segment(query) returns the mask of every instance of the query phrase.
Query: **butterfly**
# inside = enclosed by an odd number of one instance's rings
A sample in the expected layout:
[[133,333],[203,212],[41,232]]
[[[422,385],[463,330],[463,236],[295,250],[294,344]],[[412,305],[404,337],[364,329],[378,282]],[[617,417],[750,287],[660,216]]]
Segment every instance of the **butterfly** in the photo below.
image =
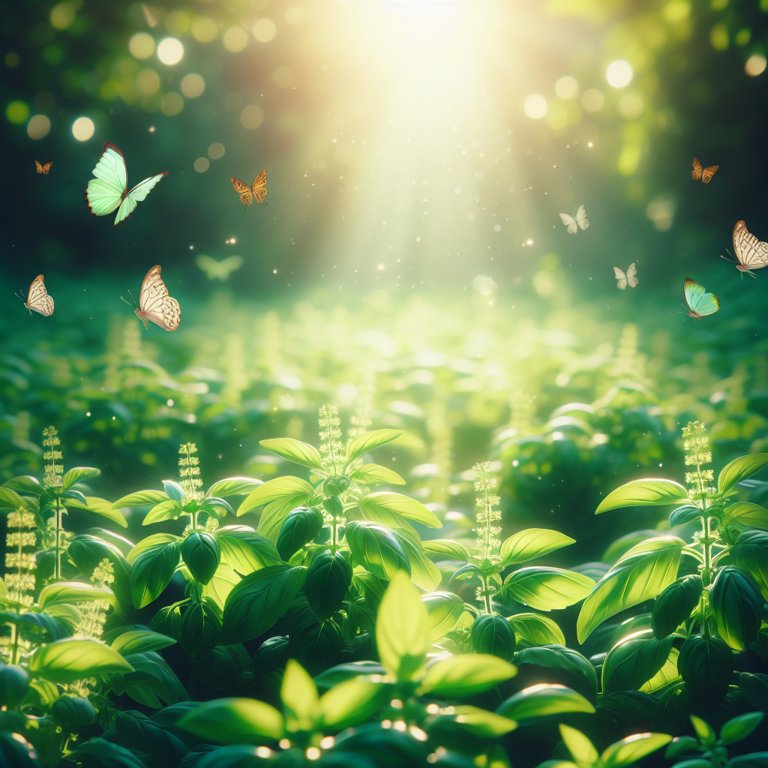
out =
[[625,290],[628,285],[633,288],[638,285],[638,280],[636,276],[637,272],[635,261],[627,269],[626,273],[617,267],[613,267],[615,277],[617,281],[617,287],[621,290]]
[[86,200],[92,214],[102,216],[109,214],[117,209],[114,225],[121,223],[135,210],[137,203],[143,201],[154,187],[166,176],[166,171],[144,179],[128,191],[126,165],[122,152],[114,144],[106,143],[103,148],[101,157],[92,172],[95,177],[89,181],[86,190]]
[[768,266],[768,242],[761,241],[747,229],[745,221],[739,220],[735,225],[733,231],[733,243],[736,259],[736,267],[740,272],[748,274],[753,277],[752,269],[761,269]]
[[579,229],[584,230],[588,229],[590,225],[584,205],[582,203],[579,207],[574,217],[564,213],[559,214],[562,222],[566,227],[568,234],[576,234]]
[[716,313],[720,308],[720,303],[718,298],[714,294],[706,292],[704,287],[694,281],[690,278],[685,278],[684,283],[684,295],[687,306],[689,310],[688,315],[693,318],[700,319],[704,317]]
[[[147,328],[147,319],[167,331],[172,331],[177,329],[180,323],[181,312],[179,302],[168,294],[168,290],[161,276],[161,269],[160,265],[154,265],[146,274],[142,282],[139,299],[139,305],[133,310]],[[128,301],[121,297],[124,301],[130,305]]]
[[24,303],[25,308],[31,313],[33,311],[37,312],[45,317],[51,316],[54,311],[54,300],[47,292],[44,282],[44,275],[40,274],[34,278],[30,285],[28,292],[27,300],[25,302],[23,295],[19,293],[19,297]]
[[197,265],[206,275],[211,280],[218,280],[223,281],[229,279],[230,275],[242,266],[243,262],[243,258],[238,255],[230,255],[221,260],[217,260],[205,254],[199,254],[196,258]]
[[250,206],[254,200],[259,204],[264,203],[267,197],[267,177],[266,170],[262,168],[259,172],[251,186],[240,179],[234,177],[230,177],[230,181],[234,189],[240,196],[240,200],[244,206]]
[[35,159],[35,167],[37,175],[48,175],[53,165],[53,161],[49,161],[45,163],[41,163]]
[[705,184],[709,184],[719,168],[719,165],[715,165],[703,167],[701,162],[694,156],[693,161],[692,180],[700,180]]

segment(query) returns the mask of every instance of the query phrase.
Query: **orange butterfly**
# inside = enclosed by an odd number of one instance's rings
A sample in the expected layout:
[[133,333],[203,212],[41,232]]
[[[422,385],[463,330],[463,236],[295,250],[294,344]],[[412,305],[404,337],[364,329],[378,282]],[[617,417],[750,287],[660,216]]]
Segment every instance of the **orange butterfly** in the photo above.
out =
[[35,167],[37,175],[48,175],[53,165],[53,160],[45,163],[41,163],[35,159]]
[[694,157],[693,161],[692,180],[700,180],[705,184],[709,184],[719,168],[719,165],[715,165],[704,167],[698,158]]
[[230,181],[234,189],[240,196],[240,200],[244,206],[250,206],[254,200],[259,204],[264,203],[267,197],[267,176],[266,172],[263,168],[259,172],[251,186],[240,179],[234,177],[230,177]]

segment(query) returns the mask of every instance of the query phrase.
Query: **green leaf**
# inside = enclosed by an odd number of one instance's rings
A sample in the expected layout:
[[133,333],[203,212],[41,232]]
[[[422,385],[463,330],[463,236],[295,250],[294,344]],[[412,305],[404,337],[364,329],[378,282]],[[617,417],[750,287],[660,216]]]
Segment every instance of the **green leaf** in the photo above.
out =
[[421,598],[428,610],[431,629],[431,636],[432,642],[436,642],[443,638],[449,632],[454,629],[463,616],[465,609],[465,604],[461,597],[451,592],[440,591],[424,595]]
[[508,617],[517,638],[520,643],[533,646],[548,645],[565,645],[565,638],[558,624],[549,617],[533,613],[521,613]]
[[267,704],[257,700],[241,698],[226,698],[205,702],[181,717],[177,725],[184,730],[215,743],[232,744],[260,743],[263,738],[277,740],[283,736],[284,730],[283,718],[279,711]]
[[559,568],[536,566],[520,568],[506,579],[504,589],[507,594],[517,601],[539,610],[547,611],[564,608],[577,602],[585,597],[595,585],[594,581],[586,575]]
[[693,610],[698,604],[703,587],[701,577],[697,574],[690,574],[679,578],[666,587],[655,599],[652,611],[652,623],[654,634],[660,639],[669,635],[677,629],[679,625],[689,618]]
[[503,566],[529,562],[552,552],[574,543],[574,539],[555,530],[536,528],[531,528],[520,531],[504,540],[501,545],[500,554]]
[[379,447],[395,440],[402,435],[402,431],[390,429],[379,429],[362,433],[356,436],[349,441],[346,452],[347,456],[347,464]]
[[730,462],[723,468],[718,477],[718,491],[721,495],[727,493],[735,487],[741,481],[754,475],[768,465],[768,453],[756,453],[740,457]]
[[345,530],[345,536],[355,562],[361,565],[374,575],[385,580],[393,577],[397,572],[402,571],[410,572],[410,564],[400,541],[394,533],[383,526],[365,521],[349,521]]
[[319,701],[320,723],[324,730],[330,729],[337,731],[372,720],[391,699],[392,692],[389,686],[380,682],[365,678],[352,678],[337,684],[324,694]]
[[755,584],[748,575],[733,567],[727,566],[719,570],[710,591],[710,604],[716,622],[718,633],[728,646],[735,651],[745,651],[755,638],[760,627],[763,610],[763,600]]
[[254,639],[271,628],[288,609],[303,585],[307,568],[298,566],[273,565],[245,576],[232,590],[227,598],[224,609],[222,634],[226,642],[246,642]]
[[[525,648],[515,655],[515,661],[525,674],[540,678],[545,674],[549,676],[555,674],[559,682],[565,684],[591,700],[596,700],[598,687],[595,667],[585,656],[576,650],[565,646],[550,645]],[[540,668],[531,671],[531,666]]]
[[206,493],[206,497],[225,497],[250,494],[254,490],[262,485],[262,481],[254,478],[239,476],[235,476],[222,479],[212,484]]
[[678,659],[678,669],[688,688],[689,694],[692,700],[706,699],[713,702],[726,694],[733,672],[733,654],[727,645],[717,636],[699,637],[687,637],[680,647]]
[[677,537],[663,536],[641,543],[628,550],[595,586],[582,604],[577,623],[578,642],[583,643],[596,627],[607,619],[628,608],[655,597],[676,578],[684,542]]
[[460,744],[466,744],[467,737],[494,742],[517,728],[517,723],[510,719],[478,707],[469,705],[458,705],[447,708],[427,725],[427,729],[433,740],[439,740],[443,734],[448,734]]
[[509,718],[518,722],[532,718],[578,712],[589,713],[594,713],[595,709],[591,703],[578,693],[563,685],[551,684],[538,684],[524,689],[504,701],[497,709],[497,713]]
[[88,511],[105,518],[118,525],[124,528],[128,528],[128,523],[125,517],[113,504],[106,500],[98,497],[86,496],[84,503],[76,499],[68,499],[65,505],[69,508],[76,508]]
[[462,698],[486,691],[511,678],[517,673],[516,667],[504,660],[490,654],[470,654],[452,656],[440,660],[428,667],[420,688],[420,693],[427,693],[440,697]]
[[13,490],[4,486],[0,486],[0,509],[27,509],[27,502],[18,494]]
[[461,543],[446,539],[430,539],[423,542],[423,548],[426,553],[439,561],[454,560],[466,563],[470,560],[470,555],[468,549]]
[[714,745],[716,741],[716,734],[714,730],[706,721],[699,717],[694,715],[690,715],[690,719],[696,734],[704,746],[709,746]]
[[637,690],[660,670],[668,658],[674,638],[670,636],[661,640],[651,637],[648,630],[624,637],[614,646],[605,658],[602,668],[602,688],[604,694],[625,690]]
[[428,508],[418,501],[400,493],[383,491],[369,494],[359,499],[357,503],[364,518],[379,522],[378,516],[382,513],[392,513],[401,518],[420,523],[426,526],[434,528],[442,527],[442,523]]
[[236,511],[237,516],[241,516],[251,511],[274,501],[283,502],[289,509],[307,504],[314,494],[314,489],[307,481],[295,476],[288,475],[272,479],[264,483],[254,490],[245,498]]
[[722,726],[720,734],[720,740],[725,744],[731,744],[747,738],[761,723],[765,716],[763,712],[751,712],[733,718],[729,720]]
[[395,485],[405,485],[406,481],[395,471],[386,467],[377,464],[369,463],[356,468],[351,472],[350,477],[354,480],[362,484],[369,485],[384,483]]
[[655,506],[676,505],[688,500],[688,493],[686,488],[680,484],[671,480],[652,478],[631,481],[616,488],[603,499],[597,508],[595,514],[599,514],[624,507],[637,506]]
[[177,519],[182,513],[182,508],[179,502],[174,499],[166,499],[152,507],[147,513],[142,521],[142,525],[144,526],[163,521]]
[[656,693],[669,686],[674,683],[681,681],[682,679],[679,673],[677,664],[679,655],[678,649],[674,647],[670,651],[669,656],[657,673],[640,687],[639,690],[644,693]]
[[129,507],[153,506],[163,501],[168,500],[168,496],[164,491],[151,490],[144,490],[129,494],[113,502],[113,507]]
[[162,542],[148,548],[141,552],[132,564],[130,580],[130,586],[133,604],[137,608],[143,608],[157,598],[167,587],[178,565],[180,557],[180,549],[178,540],[167,542]]
[[421,541],[417,534],[408,529],[400,529],[392,531],[400,544],[410,566],[410,575],[412,583],[421,589],[427,592],[435,590],[442,580],[442,574],[440,570],[426,555],[423,551]]
[[65,684],[89,677],[100,677],[112,674],[119,674],[133,671],[132,666],[117,652],[102,642],[90,639],[71,639],[67,638],[49,643],[37,649],[31,657],[29,667],[31,671],[53,682]]
[[114,650],[124,656],[131,654],[149,651],[156,651],[170,646],[176,644],[176,640],[166,635],[149,630],[143,629],[136,629],[124,632],[119,635],[112,641],[111,646]]
[[379,607],[376,626],[376,641],[382,666],[400,682],[407,682],[417,678],[423,668],[430,645],[430,622],[427,610],[420,598],[419,592],[411,583],[406,573],[398,571],[393,576]]
[[68,490],[78,483],[97,476],[101,474],[101,469],[90,467],[76,467],[67,471],[62,478],[62,486],[63,490]]
[[606,768],[620,768],[634,763],[671,742],[673,737],[667,734],[651,733],[641,733],[632,735],[612,744],[601,753],[601,767]]
[[725,526],[735,524],[747,527],[758,528],[768,531],[768,508],[751,502],[739,501],[726,507],[723,512],[723,522]]
[[564,743],[576,763],[582,766],[595,766],[598,761],[598,753],[591,741],[586,735],[576,729],[564,724],[559,724],[559,730]]
[[281,563],[282,561],[273,543],[247,526],[230,526],[217,529],[216,536],[220,549],[222,562],[228,564],[242,576],[264,567]]
[[315,683],[305,669],[295,659],[289,659],[284,672],[281,688],[281,698],[285,720],[285,729],[287,733],[310,732],[315,729],[320,714],[318,693]]
[[105,587],[101,588],[87,583],[70,581],[66,582],[56,582],[48,584],[41,590],[38,602],[40,608],[46,610],[55,605],[74,604],[99,600],[114,604],[115,598],[111,590]]
[[313,446],[305,442],[290,438],[277,438],[275,439],[267,439],[259,441],[261,446],[295,463],[314,469],[319,469],[322,465],[322,458],[319,451]]
[[760,532],[749,536],[741,535],[737,543],[731,547],[729,553],[731,561],[740,569],[750,574],[759,587],[763,600],[768,602],[768,534]]

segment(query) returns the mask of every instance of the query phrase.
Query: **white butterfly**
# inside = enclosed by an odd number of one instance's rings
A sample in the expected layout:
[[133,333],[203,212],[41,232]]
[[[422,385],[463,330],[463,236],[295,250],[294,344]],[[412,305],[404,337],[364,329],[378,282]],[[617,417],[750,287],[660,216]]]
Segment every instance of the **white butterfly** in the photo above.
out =
[[739,220],[735,225],[733,231],[733,242],[737,269],[754,277],[752,270],[765,268],[768,264],[768,242],[761,241],[747,229],[745,221]]
[[30,285],[28,292],[27,300],[25,302],[23,295],[19,294],[19,296],[30,313],[33,311],[37,312],[45,317],[51,316],[54,311],[54,300],[47,292],[44,282],[44,275],[40,274],[34,278]]
[[579,229],[584,230],[589,229],[590,223],[584,206],[583,204],[579,206],[574,218],[566,213],[559,213],[562,222],[566,227],[568,234],[576,234]]
[[224,281],[228,279],[232,273],[241,267],[243,263],[243,256],[232,254],[220,260],[217,260],[205,254],[199,254],[196,258],[196,264],[206,275],[211,280],[217,280]]
[[617,287],[621,290],[625,290],[628,285],[633,288],[637,286],[639,281],[636,276],[637,272],[635,261],[627,269],[626,273],[617,267],[613,267],[615,277],[617,281]]
[[144,323],[147,328],[147,319],[167,331],[172,331],[177,329],[180,323],[181,312],[179,302],[168,294],[168,290],[161,277],[161,269],[160,265],[155,265],[147,273],[142,282],[139,300],[139,306],[134,308],[135,313]]

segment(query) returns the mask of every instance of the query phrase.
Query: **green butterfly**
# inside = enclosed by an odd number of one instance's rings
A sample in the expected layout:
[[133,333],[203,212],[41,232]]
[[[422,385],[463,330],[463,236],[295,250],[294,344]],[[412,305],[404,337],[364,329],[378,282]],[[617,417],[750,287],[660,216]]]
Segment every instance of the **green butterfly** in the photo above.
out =
[[144,179],[128,191],[126,165],[123,155],[119,148],[110,143],[106,143],[103,148],[101,157],[92,172],[95,177],[89,181],[86,190],[86,200],[91,212],[98,217],[109,214],[117,209],[114,225],[121,223],[135,210],[137,203],[143,201],[149,193],[168,173],[164,172]]
[[700,319],[704,317],[716,313],[720,308],[720,303],[718,298],[712,293],[707,293],[704,287],[694,281],[690,278],[685,278],[684,285],[684,295],[689,310],[688,315],[696,319]]
[[209,280],[216,280],[223,281],[228,280],[231,274],[242,266],[244,260],[241,256],[233,254],[226,257],[221,260],[217,260],[205,254],[199,254],[196,258],[196,265],[205,273]]

